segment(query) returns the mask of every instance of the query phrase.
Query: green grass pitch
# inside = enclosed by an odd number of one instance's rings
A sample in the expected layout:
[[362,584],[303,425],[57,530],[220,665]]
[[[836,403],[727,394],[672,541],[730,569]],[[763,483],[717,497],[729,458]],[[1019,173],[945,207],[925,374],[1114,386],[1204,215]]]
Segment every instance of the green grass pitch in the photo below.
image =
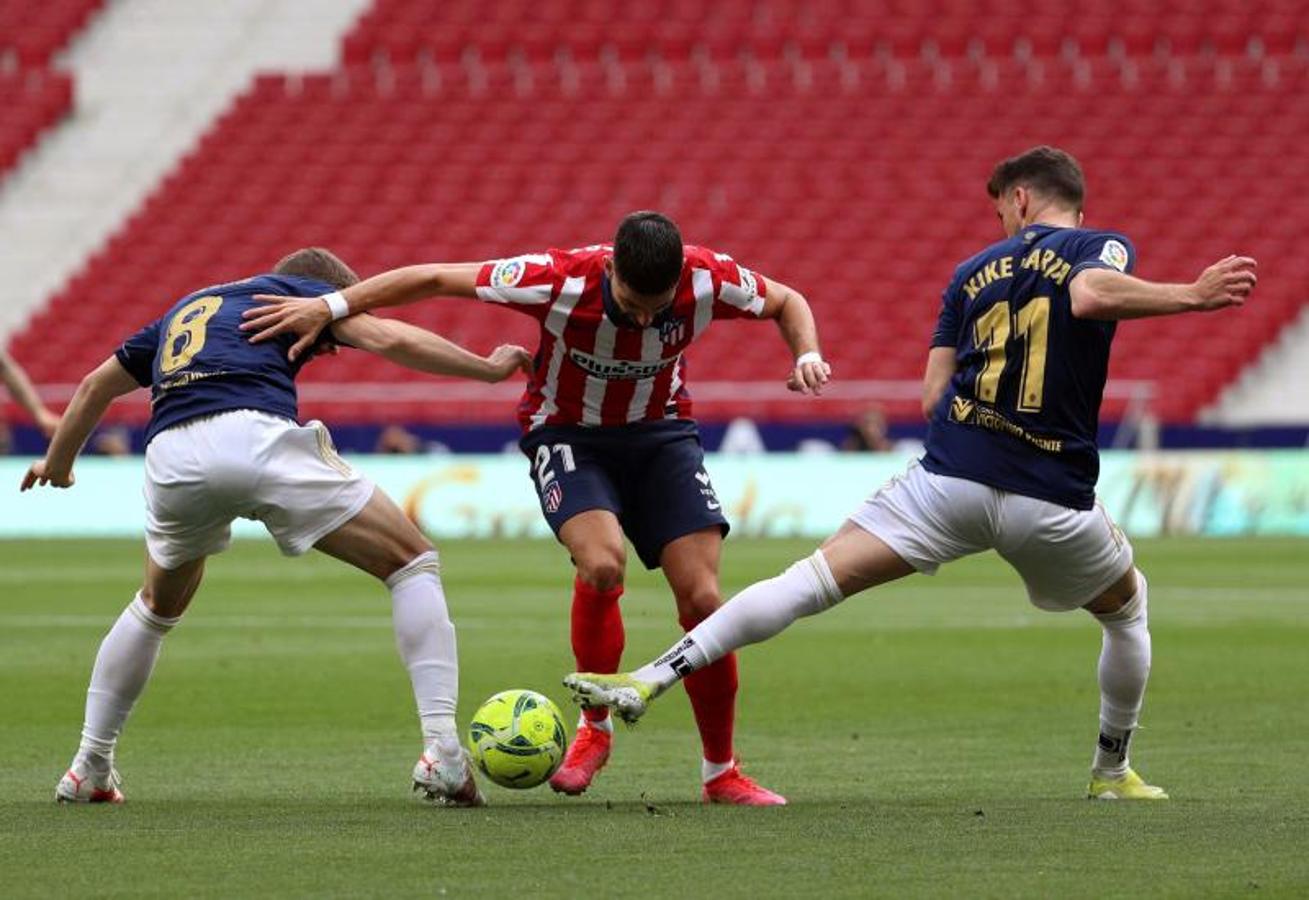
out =
[[[0,542],[0,896],[672,896],[1303,896],[1309,893],[1309,574],[1304,541],[1139,541],[1138,561],[1150,576],[1155,667],[1133,761],[1175,798],[1163,804],[1095,804],[1082,799],[1096,726],[1098,629],[1088,615],[1040,613],[1028,606],[1015,576],[996,558],[980,558],[864,595],[743,654],[737,745],[749,771],[792,801],[785,810],[703,808],[698,801],[698,746],[684,694],[670,695],[635,730],[620,729],[611,766],[582,799],[487,787],[492,807],[473,811],[427,808],[409,793],[408,773],[420,747],[406,677],[394,652],[386,593],[378,584],[324,557],[282,560],[268,543],[241,544],[215,560],[192,610],[172,636],[118,751],[129,803],[120,808],[59,807],[52,788],[75,748],[87,676],[97,642],[136,588],[143,551],[130,542]],[[563,550],[549,542],[447,543],[441,551],[463,662],[462,716],[500,688],[536,687],[572,711],[558,678],[571,668],[567,621],[571,575]],[[671,599],[659,577],[633,570],[625,604],[630,664],[663,650],[676,635]],[[725,593],[779,570],[813,546],[803,542],[729,541],[725,553]]]

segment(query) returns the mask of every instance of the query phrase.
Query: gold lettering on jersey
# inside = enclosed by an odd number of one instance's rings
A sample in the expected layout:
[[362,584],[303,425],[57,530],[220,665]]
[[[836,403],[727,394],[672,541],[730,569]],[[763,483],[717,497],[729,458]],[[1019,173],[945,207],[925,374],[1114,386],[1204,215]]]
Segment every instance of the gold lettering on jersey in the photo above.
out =
[[952,401],[949,415],[952,422],[979,427],[996,432],[1009,434],[1025,441],[1041,450],[1052,453],[1061,453],[1064,445],[1061,439],[1037,436],[1003,415],[995,408],[961,398],[956,396]]
[[1071,270],[1071,265],[1052,249],[1036,247],[1032,249],[1020,264],[1021,269],[1039,271],[1041,275],[1061,286],[1067,278]]
[[1013,257],[1005,256],[988,262],[970,278],[964,283],[963,288],[970,300],[974,299],[984,288],[997,281],[1013,278]]
[[197,372],[191,371],[167,378],[159,382],[158,387],[160,394],[210,378],[226,374],[226,371]]

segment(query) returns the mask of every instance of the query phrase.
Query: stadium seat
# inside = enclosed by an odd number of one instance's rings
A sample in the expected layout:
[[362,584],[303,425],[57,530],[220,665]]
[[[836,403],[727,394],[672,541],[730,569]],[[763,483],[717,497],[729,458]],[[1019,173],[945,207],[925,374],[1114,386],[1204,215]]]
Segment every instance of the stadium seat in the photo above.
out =
[[[1309,135],[1309,66],[1300,54],[1306,27],[1289,2],[1257,0],[1237,18],[1218,0],[1184,0],[1188,15],[1112,0],[1085,16],[1031,15],[1006,3],[953,4],[840,0],[840,15],[820,16],[799,0],[729,0],[715,5],[657,0],[632,11],[645,22],[614,29],[605,3],[378,0],[344,40],[342,68],[316,76],[263,75],[212,125],[223,141],[202,141],[16,342],[36,377],[54,380],[96,363],[127,330],[198,285],[262,269],[293,246],[321,242],[367,273],[413,261],[471,259],[604,240],[628,210],[654,206],[675,216],[685,233],[805,292],[819,316],[826,350],[844,381],[917,379],[943,287],[956,263],[999,235],[982,186],[995,160],[1040,142],[1063,145],[1084,161],[1089,175],[1088,224],[1125,231],[1139,248],[1139,273],[1159,280],[1189,280],[1208,262],[1234,251],[1269,259],[1256,301],[1238,314],[1121,324],[1112,376],[1163,383],[1156,409],[1168,421],[1190,421],[1303,306],[1304,267],[1286,261],[1309,204],[1284,188],[1309,174],[1301,148]],[[777,381],[785,372],[784,350],[769,326],[718,325],[689,354],[694,380]],[[452,301],[418,304],[397,314],[485,350],[502,340],[534,341],[533,321],[508,310]],[[308,382],[409,381],[402,369],[346,357],[313,364]],[[67,321],[91,284],[114,315],[48,346],[40,322]],[[505,418],[507,411],[440,399],[404,408],[420,419]],[[395,417],[395,405],[315,404],[315,414],[365,422]],[[831,415],[833,406],[777,401],[766,408],[785,417]],[[913,416],[915,402],[890,403],[893,417]]]

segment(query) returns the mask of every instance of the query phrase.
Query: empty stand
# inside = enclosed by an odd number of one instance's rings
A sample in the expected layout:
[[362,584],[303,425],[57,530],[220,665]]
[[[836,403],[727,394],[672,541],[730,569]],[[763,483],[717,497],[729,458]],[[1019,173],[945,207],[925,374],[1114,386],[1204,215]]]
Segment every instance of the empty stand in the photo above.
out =
[[3,179],[5,171],[13,167],[24,153],[34,145],[41,132],[57,122],[70,110],[72,101],[72,84],[68,76],[51,70],[25,68],[6,72],[0,70],[0,106],[5,110],[0,122],[0,179]]
[[52,59],[104,4],[104,0],[0,0],[0,71],[18,68],[38,68],[47,66]]
[[[1087,224],[1121,230],[1137,243],[1142,276],[1190,281],[1203,264],[1235,251],[1264,261],[1258,298],[1240,312],[1122,324],[1110,377],[1160,382],[1156,410],[1167,420],[1189,420],[1302,306],[1309,263],[1292,248],[1309,216],[1309,201],[1295,194],[1307,168],[1301,147],[1309,131],[1309,67],[1297,5],[1269,0],[1235,21],[1219,3],[1159,3],[1127,22],[1124,4],[1101,5],[1096,16],[1068,20],[1015,17],[1009,4],[982,3],[963,16],[957,4],[844,2],[842,15],[818,20],[800,0],[703,5],[672,0],[640,5],[649,24],[614,27],[606,3],[416,2],[380,0],[345,41],[346,66],[322,76],[263,76],[242,95],[144,205],[18,338],[17,348],[38,379],[66,382],[110,353],[118,340],[192,288],[263,269],[294,246],[317,243],[334,248],[363,274],[416,261],[476,259],[608,239],[621,215],[635,208],[656,207],[676,217],[688,240],[713,246],[806,293],[818,314],[826,351],[842,380],[919,378],[940,294],[956,263],[1000,236],[983,187],[994,161],[1037,143],[1058,143],[1082,159],[1089,181]],[[693,393],[696,380],[781,380],[787,369],[784,347],[769,324],[721,323],[689,355]],[[419,304],[399,314],[483,350],[502,340],[534,341],[532,321],[502,308],[452,300]],[[510,418],[512,409],[454,400],[442,403],[314,403],[305,412],[343,420]],[[305,379],[331,383],[410,381],[409,373],[355,353],[311,364]],[[751,407],[765,415],[829,417],[833,406],[782,402]],[[891,403],[893,415],[913,416],[916,403]]]

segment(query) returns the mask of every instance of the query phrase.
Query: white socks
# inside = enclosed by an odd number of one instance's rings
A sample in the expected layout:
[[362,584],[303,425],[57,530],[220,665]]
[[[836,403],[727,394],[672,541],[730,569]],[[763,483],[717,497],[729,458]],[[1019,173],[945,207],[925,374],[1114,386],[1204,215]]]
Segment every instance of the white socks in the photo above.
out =
[[1101,774],[1116,776],[1123,775],[1128,767],[1128,747],[1133,729],[1137,726],[1151,663],[1151,640],[1148,628],[1148,586],[1144,575],[1137,570],[1138,587],[1136,594],[1116,613],[1097,617],[1103,628],[1103,641],[1098,670],[1098,677],[1101,694],[1100,717],[1100,734],[1092,768]]
[[702,759],[702,783],[707,783],[730,771],[736,764],[734,760],[717,764],[706,759]]
[[417,557],[385,580],[393,599],[393,623],[398,651],[409,673],[417,705],[425,744],[437,743],[443,757],[459,754],[455,717],[458,685],[458,672],[455,631],[450,619],[439,575],[438,554],[430,551]]
[[[410,675],[426,745],[436,741],[443,757],[462,758],[455,721],[458,674],[455,637],[438,574],[438,559],[436,553],[427,551],[385,580],[393,598],[393,620],[397,647]],[[160,617],[148,609],[138,593],[102,641],[90,680],[79,756],[88,757],[93,765],[108,766],[127,717],[148,682],[165,636],[181,619]]]
[[107,766],[112,759],[116,744],[126,719],[146,685],[156,662],[164,637],[181,619],[160,617],[148,609],[139,592],[117,620],[101,643],[90,680],[79,756],[88,758],[93,765]]
[[765,640],[779,633],[799,618],[821,612],[839,603],[843,598],[822,552],[818,550],[808,557],[792,565],[780,575],[747,587],[698,625],[661,657],[633,673],[638,680],[657,685],[657,692],[661,692],[678,680],[745,645]]
[[602,719],[593,721],[587,718],[585,714],[579,716],[577,728],[590,727],[603,731],[611,735],[614,735],[614,727],[612,715],[607,715]]

